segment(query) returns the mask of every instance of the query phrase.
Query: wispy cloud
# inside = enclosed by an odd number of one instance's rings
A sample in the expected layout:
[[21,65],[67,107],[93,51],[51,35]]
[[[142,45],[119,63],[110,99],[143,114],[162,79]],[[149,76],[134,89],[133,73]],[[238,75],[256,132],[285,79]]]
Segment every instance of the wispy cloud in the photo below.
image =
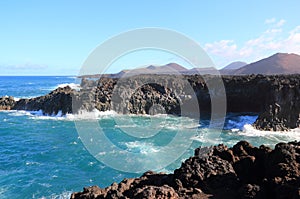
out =
[[234,40],[223,40],[205,44],[204,48],[208,53],[210,55],[216,57],[219,63],[216,63],[220,66],[236,60],[247,60],[254,61],[270,55],[273,53],[279,52],[296,53],[300,54],[300,26],[298,26],[289,31],[284,31],[283,27],[286,21],[282,19],[278,20],[271,18],[273,19],[268,19],[264,22],[269,25],[266,30],[262,32],[260,36],[250,39],[239,46]]
[[265,24],[270,24],[275,22],[276,20],[276,18],[269,18],[271,19],[266,19],[265,22]]
[[277,28],[278,27],[280,27],[284,25],[286,21],[284,19],[282,19],[280,20],[276,23]]
[[28,63],[23,63],[25,64],[8,65],[2,65],[3,68],[7,70],[20,70],[24,71],[28,70],[32,71],[33,70],[44,70],[48,68],[48,66],[43,64],[38,64]]

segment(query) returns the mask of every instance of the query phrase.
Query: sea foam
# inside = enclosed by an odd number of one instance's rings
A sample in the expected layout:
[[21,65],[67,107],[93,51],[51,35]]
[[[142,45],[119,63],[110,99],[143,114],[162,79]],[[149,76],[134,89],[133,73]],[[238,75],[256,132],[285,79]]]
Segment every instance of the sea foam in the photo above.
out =
[[300,140],[300,128],[292,129],[288,131],[263,131],[255,129],[252,125],[248,124],[246,124],[241,132],[237,133],[240,135],[248,137],[267,137],[271,139],[274,139],[279,142],[295,140]]
[[67,86],[71,87],[71,88],[76,90],[80,90],[80,88],[81,88],[79,84],[73,83],[66,83],[62,84],[57,85],[56,89],[57,88],[63,88]]
[[133,141],[135,142],[129,142],[123,143],[129,151],[133,152],[137,152],[143,154],[154,153],[159,152],[159,147],[153,145],[153,143],[150,143],[138,141]]

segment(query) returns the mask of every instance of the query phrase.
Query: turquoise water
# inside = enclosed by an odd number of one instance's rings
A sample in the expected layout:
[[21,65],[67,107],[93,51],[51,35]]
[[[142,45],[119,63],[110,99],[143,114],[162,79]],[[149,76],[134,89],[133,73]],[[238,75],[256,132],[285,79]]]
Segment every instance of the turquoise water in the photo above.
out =
[[[12,111],[1,111],[0,116],[0,198],[68,198],[73,191],[81,191],[82,187],[96,184],[102,187],[110,185],[114,181],[120,181],[124,178],[135,177],[141,174],[121,171],[110,167],[96,159],[90,152],[90,146],[85,145],[84,134],[78,134],[78,124],[91,122],[89,115],[68,115],[64,117],[53,117],[43,116],[38,112]],[[224,143],[231,146],[240,140],[247,140],[257,146],[263,144],[271,146],[280,141],[291,141],[300,138],[298,129],[285,133],[279,132],[273,133],[254,130],[249,124],[253,123],[257,116],[252,113],[230,114],[229,113],[222,133],[208,127],[209,121],[201,121],[200,125],[194,120],[187,118],[180,118],[163,115],[153,116],[120,115],[110,112],[105,113],[95,112],[93,116],[93,122],[99,124],[108,139],[122,150],[127,151],[139,158],[155,153],[158,159],[166,159],[173,154],[179,153],[180,157],[158,171],[170,172],[179,166],[183,160],[193,154],[193,149],[201,145],[206,146],[214,144]],[[1,77],[0,95],[14,95],[18,97],[35,96],[46,93],[60,84],[74,83],[74,79],[67,77],[21,77],[15,77],[5,78]],[[177,147],[167,154],[160,153],[163,147],[172,143],[178,132],[192,132],[187,139],[191,141],[189,146],[181,156],[182,151],[176,151]],[[113,157],[110,153],[121,155],[109,148],[103,148],[101,154],[109,159],[105,159],[114,166]],[[142,135],[146,132],[152,132],[154,136],[143,136],[129,135],[133,132]],[[126,160],[120,160],[120,165],[126,165]],[[127,161],[135,161],[134,157],[130,158]],[[14,82],[14,87],[9,85]],[[128,168],[133,170],[136,168]]]

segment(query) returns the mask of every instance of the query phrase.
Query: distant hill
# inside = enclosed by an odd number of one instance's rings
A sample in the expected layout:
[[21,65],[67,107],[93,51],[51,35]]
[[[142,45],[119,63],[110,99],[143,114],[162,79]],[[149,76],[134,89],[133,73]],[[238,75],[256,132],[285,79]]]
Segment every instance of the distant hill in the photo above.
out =
[[203,75],[208,74],[215,74],[219,71],[215,68],[211,67],[205,67],[201,68],[193,68],[182,73],[188,75],[199,74]]
[[131,76],[141,74],[173,74],[184,73],[188,71],[186,68],[176,63],[171,63],[161,66],[157,66],[151,65],[147,67],[134,69],[130,70],[122,70],[121,72],[114,74],[113,73],[113,77],[120,77],[124,75],[127,76]]
[[[300,74],[300,56],[296,54],[278,53],[271,56],[253,63],[249,64],[240,61],[234,62],[226,66],[219,71],[221,75],[236,75],[259,74],[269,75],[276,74]],[[184,74],[188,75],[199,74],[203,75],[206,74],[216,74],[217,70],[214,68],[209,67],[205,68],[194,68],[189,70],[182,66],[176,63],[171,63],[161,66],[157,66],[151,65],[143,68],[139,68],[130,70],[123,70],[118,73],[112,74],[108,74],[100,75],[102,74],[94,75],[88,75],[84,76],[94,78],[103,76],[115,78],[119,78],[123,76],[130,76],[142,74]]]
[[222,68],[221,70],[226,69],[231,69],[229,70],[238,69],[248,64],[245,62],[239,61],[235,61],[237,62],[233,62]]
[[170,72],[174,71],[173,72],[177,71],[175,72],[184,72],[189,70],[184,67],[176,63],[170,63],[168,64],[161,66],[155,66],[151,65],[146,68],[146,70],[148,70],[150,72],[167,73]]
[[189,70],[182,66],[178,64],[174,63],[170,63],[162,66],[155,66],[151,65],[147,67],[143,68],[134,69],[130,70],[124,70],[118,73],[113,75],[115,77],[120,77],[124,75],[126,76],[130,76],[138,74],[183,74],[187,75],[200,74],[204,75],[205,74],[216,74],[217,71],[218,70],[212,67],[194,68]]
[[279,74],[295,74],[295,73],[299,74],[300,72],[300,56],[296,54],[281,53],[277,53],[269,57],[253,63],[247,65],[241,68],[237,69],[234,73],[234,75],[253,74],[262,74],[266,75]]
[[229,64],[220,70],[220,73],[226,75],[232,74],[238,69],[248,64],[246,62],[236,61],[237,62],[233,62]]

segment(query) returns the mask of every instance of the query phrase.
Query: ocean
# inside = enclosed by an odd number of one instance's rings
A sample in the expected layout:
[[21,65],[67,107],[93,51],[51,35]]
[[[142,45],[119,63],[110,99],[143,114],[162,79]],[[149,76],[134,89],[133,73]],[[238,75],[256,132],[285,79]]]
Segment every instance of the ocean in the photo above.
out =
[[[192,155],[196,147],[214,145],[222,143],[231,146],[241,140],[248,140],[253,146],[266,145],[273,147],[276,143],[296,140],[300,140],[299,129],[292,130],[288,132],[265,132],[252,129],[251,124],[257,119],[257,113],[228,113],[225,122],[223,131],[217,132],[212,128],[208,128],[209,121],[198,121],[194,119],[163,115],[152,116],[148,115],[139,116],[135,115],[122,115],[112,112],[101,112],[94,110],[92,120],[99,125],[106,136],[119,150],[113,150],[109,147],[100,147],[95,159],[94,149],[86,143],[93,140],[87,141],[81,132],[89,128],[81,128],[77,125],[91,123],[90,112],[79,115],[53,116],[45,116],[41,112],[15,111],[0,111],[0,198],[69,198],[72,192],[79,191],[86,186],[97,185],[101,187],[107,186],[114,182],[118,182],[125,178],[137,177],[148,169],[155,168],[155,170],[169,173],[180,166],[182,161]],[[0,96],[13,96],[17,98],[28,98],[43,95],[60,86],[70,85],[72,87],[78,87],[75,77],[56,76],[46,77],[13,77],[0,77]],[[188,139],[188,147],[183,151],[180,143],[173,142],[179,132],[186,132],[185,142]],[[168,164],[156,165],[149,163],[145,166],[141,160],[150,156],[156,160],[169,160]],[[162,152],[168,144],[170,151]],[[140,168],[139,173],[133,172],[136,168]],[[106,142],[100,139],[98,145]],[[118,163],[116,157],[122,157]],[[130,155],[125,156],[124,151]]]

